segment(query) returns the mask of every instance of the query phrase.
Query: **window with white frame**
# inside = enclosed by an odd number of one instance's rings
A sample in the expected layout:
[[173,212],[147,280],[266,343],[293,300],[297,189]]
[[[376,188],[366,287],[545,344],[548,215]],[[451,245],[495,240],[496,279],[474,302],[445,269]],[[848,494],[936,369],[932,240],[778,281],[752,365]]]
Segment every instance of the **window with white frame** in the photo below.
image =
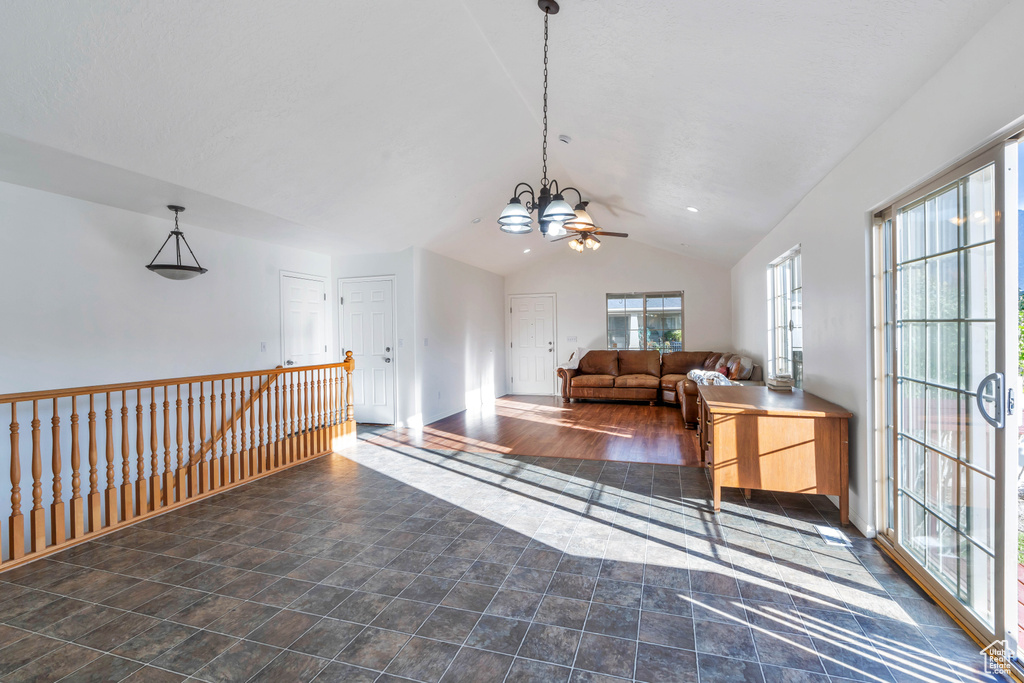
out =
[[802,283],[800,246],[798,245],[781,256],[769,265],[767,272],[769,338],[768,375],[774,377],[791,376],[796,387],[801,388],[803,379],[802,304]]
[[606,295],[607,335],[607,349],[642,349],[668,351],[678,351],[683,349],[683,294],[680,290],[675,292],[615,293]]

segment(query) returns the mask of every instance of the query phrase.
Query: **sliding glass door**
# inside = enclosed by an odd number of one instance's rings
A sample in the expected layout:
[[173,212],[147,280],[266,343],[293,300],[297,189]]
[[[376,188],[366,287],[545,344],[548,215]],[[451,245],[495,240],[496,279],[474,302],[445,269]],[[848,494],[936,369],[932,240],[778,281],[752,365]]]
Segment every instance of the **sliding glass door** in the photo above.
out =
[[896,202],[881,217],[879,246],[881,273],[883,380],[880,384],[884,460],[883,513],[887,528],[881,536],[918,578],[985,642],[1016,637],[1016,553],[1009,550],[1016,537],[1015,493],[1017,416],[1010,403],[1016,384],[1016,245],[1017,145],[1011,142],[999,146]]

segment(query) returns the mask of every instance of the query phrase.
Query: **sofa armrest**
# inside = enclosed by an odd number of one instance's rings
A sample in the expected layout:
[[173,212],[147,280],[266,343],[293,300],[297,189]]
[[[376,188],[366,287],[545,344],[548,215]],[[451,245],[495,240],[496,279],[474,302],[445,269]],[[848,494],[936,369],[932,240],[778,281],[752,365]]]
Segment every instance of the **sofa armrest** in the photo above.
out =
[[557,370],[558,376],[561,380],[561,394],[564,401],[568,402],[570,397],[569,391],[572,378],[579,373],[577,370],[560,367]]
[[684,394],[688,396],[692,396],[696,397],[698,394],[698,386],[694,380],[686,379],[681,382]]

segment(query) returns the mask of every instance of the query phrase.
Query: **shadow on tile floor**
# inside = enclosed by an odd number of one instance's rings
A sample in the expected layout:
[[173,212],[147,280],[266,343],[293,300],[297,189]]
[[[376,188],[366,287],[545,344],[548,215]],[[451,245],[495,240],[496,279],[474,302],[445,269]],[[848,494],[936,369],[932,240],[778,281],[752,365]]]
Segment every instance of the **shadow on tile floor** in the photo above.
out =
[[824,498],[788,495],[727,496],[717,517],[708,511],[709,488],[704,470],[669,466],[464,453],[391,445],[376,439],[123,530],[0,575],[0,681],[544,681],[608,682],[615,681],[989,681],[976,645],[868,540],[854,537],[852,549],[825,546],[814,525],[838,525],[837,510]]

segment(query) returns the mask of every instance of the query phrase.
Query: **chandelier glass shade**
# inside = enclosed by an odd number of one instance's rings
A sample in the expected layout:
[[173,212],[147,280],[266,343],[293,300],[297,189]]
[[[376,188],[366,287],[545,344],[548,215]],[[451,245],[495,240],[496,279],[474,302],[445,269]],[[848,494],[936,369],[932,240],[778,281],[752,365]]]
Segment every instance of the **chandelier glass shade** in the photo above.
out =
[[[151,262],[146,268],[168,279],[177,280],[186,280],[208,272],[206,268],[202,268],[187,242],[178,225],[178,216],[180,212],[185,211],[184,207],[172,205],[167,205],[168,209],[174,212],[175,227],[170,233]],[[173,236],[175,243],[176,262],[157,264],[157,259]],[[183,242],[195,265],[187,265],[182,263],[182,255],[181,246]]]

